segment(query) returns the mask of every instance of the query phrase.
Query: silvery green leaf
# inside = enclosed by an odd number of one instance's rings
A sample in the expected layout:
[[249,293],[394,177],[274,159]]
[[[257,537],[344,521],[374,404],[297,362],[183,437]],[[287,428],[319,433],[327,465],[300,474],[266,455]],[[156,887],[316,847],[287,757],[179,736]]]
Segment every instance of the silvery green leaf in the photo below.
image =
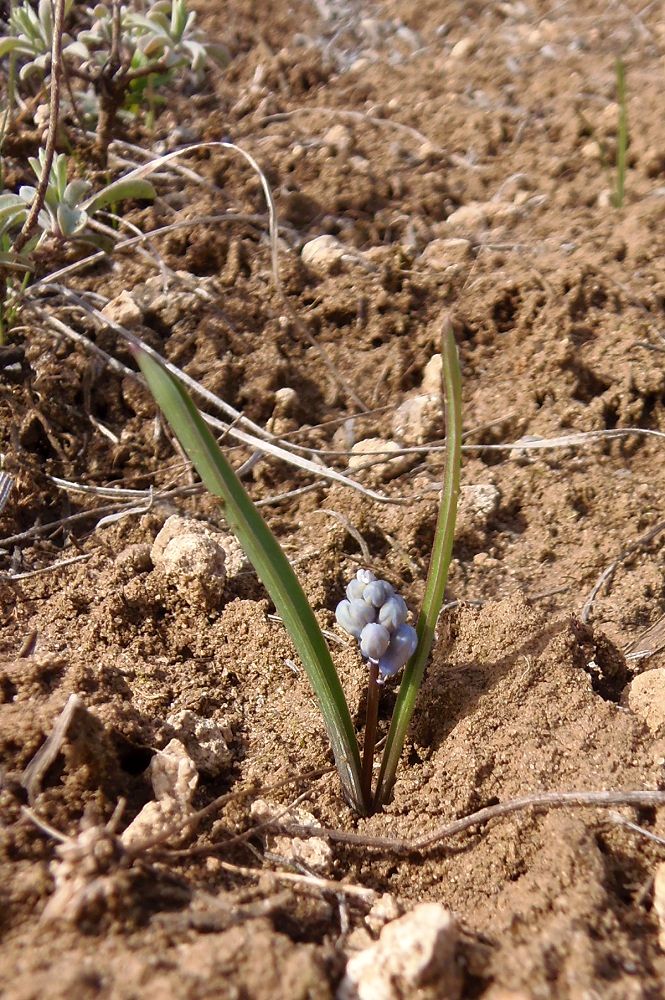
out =
[[79,35],[77,39],[69,44],[64,48],[63,53],[66,56],[75,57],[84,62],[90,58],[91,54],[88,48],[81,39],[81,35]]
[[8,37],[0,40],[0,58],[1,58],[10,53],[16,51],[22,52],[27,55],[29,51],[19,37]]
[[30,205],[37,193],[37,190],[34,186],[24,185],[19,187],[18,196],[25,204]]
[[92,186],[89,181],[82,179],[75,179],[67,184],[63,195],[63,199],[69,206],[74,207],[88,194]]
[[143,200],[152,200],[157,195],[153,186],[149,181],[138,179],[121,179],[112,183],[83,203],[82,207],[87,211],[89,215],[93,215],[96,211],[112,203],[126,199]]
[[57,223],[60,233],[64,236],[71,237],[75,235],[85,227],[87,220],[87,214],[79,208],[71,207],[64,202],[58,206],[57,213]]
[[385,653],[389,646],[391,639],[390,634],[386,628],[377,623],[369,623],[363,629],[360,636],[360,648],[362,655],[367,658],[378,662]]
[[379,622],[391,631],[395,630],[406,621],[408,614],[407,606],[403,598],[399,595],[393,595],[379,608]]

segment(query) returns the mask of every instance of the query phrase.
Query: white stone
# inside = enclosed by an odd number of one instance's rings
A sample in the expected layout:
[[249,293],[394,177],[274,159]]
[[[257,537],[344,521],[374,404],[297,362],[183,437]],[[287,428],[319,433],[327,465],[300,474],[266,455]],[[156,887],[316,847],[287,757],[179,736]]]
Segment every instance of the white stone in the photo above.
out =
[[[330,844],[322,838],[316,837],[301,838],[296,836],[292,837],[285,835],[269,835],[269,847],[272,852],[301,863],[321,875],[331,872],[334,857]],[[286,812],[280,804],[257,798],[250,808],[250,814],[257,823],[270,823],[273,819],[286,825],[290,823],[305,826],[318,826],[318,821],[312,813],[298,806],[292,807]]]
[[487,226],[487,213],[484,204],[473,202],[466,205],[461,206],[449,215],[446,221],[450,226],[469,229]]
[[166,721],[185,745],[198,769],[213,777],[217,776],[225,770],[231,760],[231,755],[227,741],[231,734],[227,727],[222,728],[213,721],[188,710],[183,710],[168,717]]
[[463,60],[473,53],[475,47],[475,43],[474,39],[468,36],[465,36],[454,45],[450,53],[450,58],[456,60]]
[[471,257],[471,242],[463,238],[451,238],[447,239],[438,238],[431,241],[425,248],[419,260],[435,270],[444,270],[452,264],[464,262]]
[[143,317],[141,309],[129,293],[124,289],[119,295],[109,301],[101,311],[104,316],[112,322],[128,329],[132,329],[137,327],[142,323]]
[[201,522],[174,514],[166,522],[156,537],[151,550],[151,558],[156,571],[160,572],[177,590],[180,596],[190,605],[209,605],[220,597],[226,577],[226,553],[215,533]]
[[304,263],[312,270],[320,274],[328,274],[338,271],[341,265],[345,249],[336,238],[330,235],[322,235],[306,243],[302,248],[301,257]]
[[125,847],[146,841],[173,831],[177,838],[178,827],[184,828],[183,822],[191,811],[191,801],[198,782],[198,770],[180,740],[173,739],[153,757],[149,769],[155,800],[146,803],[135,818],[122,833],[122,842]]
[[438,353],[432,356],[425,366],[421,383],[421,391],[425,394],[437,394],[441,395],[442,389],[442,355]]
[[429,394],[417,394],[406,399],[402,402],[393,415],[392,422],[392,429],[395,437],[408,446],[422,444],[433,438],[442,438],[445,434],[445,428],[441,394],[438,392]]
[[654,668],[637,675],[624,691],[622,702],[644,721],[651,732],[656,733],[665,723],[665,668]]
[[401,1000],[417,996],[419,1000],[458,1000],[461,994],[461,974],[456,962],[457,928],[453,915],[439,903],[421,903],[404,916],[385,925],[377,942],[350,958],[336,1000]]
[[353,136],[347,127],[341,124],[337,124],[329,128],[323,136],[323,141],[334,153],[341,154],[347,154],[353,149]]
[[401,450],[396,442],[378,438],[369,438],[357,442],[351,449],[348,462],[349,471],[357,471],[368,468],[375,477],[389,479],[401,474],[409,466],[410,456],[397,455],[391,458],[390,454]]

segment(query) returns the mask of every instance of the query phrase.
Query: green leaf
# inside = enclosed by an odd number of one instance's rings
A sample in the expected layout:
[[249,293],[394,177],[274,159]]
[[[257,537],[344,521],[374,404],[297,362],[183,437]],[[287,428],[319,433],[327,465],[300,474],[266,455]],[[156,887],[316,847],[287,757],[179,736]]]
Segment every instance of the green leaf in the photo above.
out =
[[21,50],[26,54],[30,54],[30,50],[25,46],[21,39],[14,37],[8,37],[0,40],[0,59],[14,51]]
[[349,710],[330,653],[313,612],[289,562],[274,536],[247,494],[181,383],[143,349],[133,349],[152,393],[208,490],[222,500],[225,517],[269,594],[300,656],[319,703],[344,791],[351,805],[360,813],[366,813],[368,805],[362,799],[359,750]]
[[461,378],[458,354],[451,321],[445,319],[441,347],[446,403],[446,445],[444,478],[437,525],[423,603],[417,626],[418,646],[404,673],[394,711],[382,760],[375,799],[377,808],[387,801],[391,792],[406,736],[435,636],[437,620],[441,610],[452,553],[460,480],[462,424],[461,393]]
[[136,179],[120,179],[100,191],[81,205],[91,216],[96,211],[110,204],[124,199],[151,200],[155,198],[156,193],[152,184],[146,180]]

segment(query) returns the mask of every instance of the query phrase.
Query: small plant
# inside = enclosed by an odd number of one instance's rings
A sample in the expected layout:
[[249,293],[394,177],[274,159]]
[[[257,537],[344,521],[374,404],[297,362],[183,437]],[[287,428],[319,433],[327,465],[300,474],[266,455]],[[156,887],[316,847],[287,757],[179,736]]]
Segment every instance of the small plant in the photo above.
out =
[[[51,165],[43,203],[37,217],[35,229],[22,245],[20,255],[15,252],[16,231],[22,227],[37,196],[38,187],[30,185],[20,186],[18,193],[5,191],[0,194],[0,344],[5,342],[8,329],[12,326],[16,311],[16,293],[24,289],[30,276],[31,262],[30,254],[42,246],[50,238],[60,242],[82,241],[99,246],[106,244],[99,234],[90,229],[90,223],[95,213],[107,206],[126,199],[150,200],[155,197],[155,190],[150,182],[139,179],[119,179],[91,195],[92,184],[84,179],[68,180],[68,157],[64,154],[56,154]],[[40,149],[38,158],[28,158],[38,184],[42,179],[46,158],[45,149]],[[15,271],[24,272],[19,283]]]
[[[242,486],[182,384],[145,348],[134,348],[136,357],[153,395],[208,490],[222,500],[225,517],[271,597],[302,660],[320,706],[344,792],[350,804],[361,814],[368,814],[385,803],[390,795],[406,734],[434,639],[437,619],[441,609],[452,550],[459,486],[461,446],[461,386],[457,352],[451,323],[446,321],[441,341],[447,417],[444,483],[424,601],[416,630],[406,623],[406,604],[390,585],[362,569],[348,586],[346,599],[337,606],[337,618],[345,629],[359,640],[361,652],[370,665],[364,759],[361,767],[360,752],[349,710],[328,648],[313,611],[281,547]],[[380,683],[406,665],[382,760],[376,793],[372,796],[371,783]]]
[[[171,80],[177,70],[186,68],[199,77],[207,60],[227,63],[229,56],[225,47],[208,42],[195,24],[196,14],[187,10],[186,0],[158,0],[150,6],[136,0],[134,6],[118,3],[100,4],[86,11],[88,22],[75,37],[63,33],[62,59],[68,79],[78,80],[95,94],[97,117],[97,148],[100,158],[105,161],[118,116],[123,107],[134,109],[145,98],[150,98],[153,107],[156,102],[155,89]],[[33,74],[45,79],[50,72],[53,31],[53,14],[50,0],[40,0],[36,10],[25,0],[10,14],[8,38],[0,39],[0,57],[10,55],[22,61],[19,79],[26,82]],[[70,12],[73,0],[67,0],[65,12]]]
[[625,183],[627,164],[627,153],[629,142],[627,105],[625,62],[619,57],[616,61],[616,80],[617,100],[619,107],[619,115],[617,135],[616,174],[616,184],[612,199],[613,206],[619,209],[623,207],[625,192]]

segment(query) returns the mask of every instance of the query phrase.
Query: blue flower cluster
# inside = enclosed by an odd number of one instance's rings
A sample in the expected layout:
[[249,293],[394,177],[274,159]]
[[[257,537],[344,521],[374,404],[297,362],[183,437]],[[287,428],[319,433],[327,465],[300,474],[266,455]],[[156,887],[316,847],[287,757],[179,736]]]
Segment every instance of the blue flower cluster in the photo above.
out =
[[337,622],[348,633],[358,639],[362,656],[378,664],[381,681],[396,674],[407,663],[417,647],[417,635],[415,629],[406,622],[408,611],[405,601],[386,581],[377,579],[370,570],[359,570],[346,589],[347,598],[338,604],[336,611]]

